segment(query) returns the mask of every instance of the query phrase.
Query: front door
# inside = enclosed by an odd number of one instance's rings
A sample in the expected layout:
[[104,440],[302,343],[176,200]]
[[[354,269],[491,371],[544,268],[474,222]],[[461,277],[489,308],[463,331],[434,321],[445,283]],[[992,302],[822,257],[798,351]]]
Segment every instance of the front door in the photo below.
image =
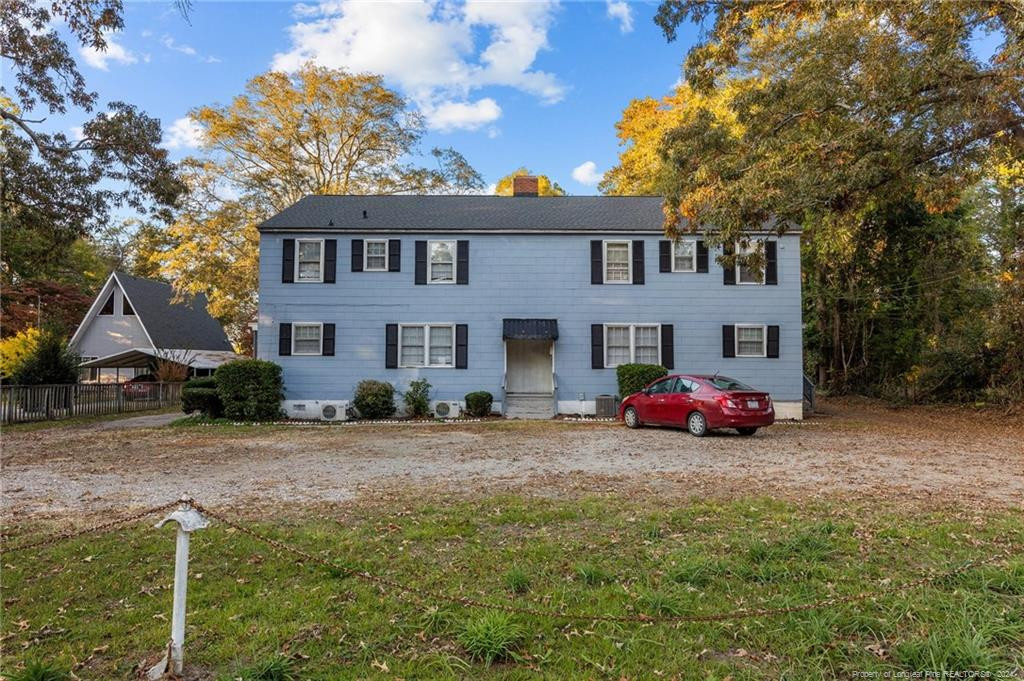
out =
[[506,340],[506,351],[507,393],[534,393],[549,394],[553,393],[553,340]]

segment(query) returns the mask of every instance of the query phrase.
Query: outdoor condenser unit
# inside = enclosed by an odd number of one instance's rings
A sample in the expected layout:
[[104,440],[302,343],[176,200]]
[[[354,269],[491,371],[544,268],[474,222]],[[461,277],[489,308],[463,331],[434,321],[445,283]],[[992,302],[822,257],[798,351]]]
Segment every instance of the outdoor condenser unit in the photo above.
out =
[[618,401],[615,396],[605,394],[596,396],[596,417],[613,418],[617,417],[618,407]]

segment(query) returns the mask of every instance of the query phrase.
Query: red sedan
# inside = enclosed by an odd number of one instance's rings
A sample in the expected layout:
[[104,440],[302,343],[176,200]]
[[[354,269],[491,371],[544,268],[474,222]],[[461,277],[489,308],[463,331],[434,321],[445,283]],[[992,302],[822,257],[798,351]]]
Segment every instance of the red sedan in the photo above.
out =
[[768,393],[756,390],[734,379],[718,375],[672,375],[653,382],[641,391],[627,397],[621,402],[619,415],[628,427],[635,428],[645,425],[658,425],[686,427],[692,435],[700,437],[717,428],[734,428],[742,435],[752,435],[761,427],[773,425],[775,416],[772,402]]

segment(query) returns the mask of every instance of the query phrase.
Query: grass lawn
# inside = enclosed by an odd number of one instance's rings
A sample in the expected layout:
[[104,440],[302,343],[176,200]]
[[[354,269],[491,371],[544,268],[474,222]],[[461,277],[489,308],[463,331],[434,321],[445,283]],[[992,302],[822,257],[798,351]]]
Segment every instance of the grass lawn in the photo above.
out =
[[[467,678],[720,679],[853,677],[854,672],[988,671],[1024,675],[1024,557],[972,570],[944,582],[863,602],[777,617],[708,624],[619,624],[504,615],[417,600],[305,564],[217,523],[193,536],[186,657],[190,678],[229,679]],[[745,607],[793,605],[832,595],[876,589],[994,554],[1006,543],[1024,547],[1024,516],[1018,511],[895,511],[873,504],[810,502],[801,506],[757,497],[722,503],[696,500],[672,507],[613,496],[563,500],[505,496],[476,499],[408,500],[377,507],[268,510],[257,528],[282,540],[405,583],[494,602],[554,610],[611,614],[716,612]],[[46,661],[85,679],[131,678],[135,664],[161,650],[169,634],[174,530],[155,531],[149,523],[98,538],[85,537],[24,554],[8,553],[3,557],[3,672],[10,678],[28,661]],[[13,528],[12,546],[47,527]]]

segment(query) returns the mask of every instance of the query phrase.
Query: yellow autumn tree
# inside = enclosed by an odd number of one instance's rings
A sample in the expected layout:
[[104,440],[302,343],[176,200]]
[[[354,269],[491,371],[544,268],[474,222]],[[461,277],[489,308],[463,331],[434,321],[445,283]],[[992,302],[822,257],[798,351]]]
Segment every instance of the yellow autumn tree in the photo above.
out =
[[247,322],[255,315],[258,280],[258,224],[308,194],[336,194],[456,193],[481,190],[482,178],[454,149],[431,149],[432,167],[410,162],[418,153],[425,120],[398,93],[384,86],[381,76],[351,73],[307,64],[294,73],[270,72],[254,77],[230,104],[200,107],[189,114],[201,131],[203,156],[182,162],[182,176],[190,191],[168,233],[169,241],[154,257],[160,261],[162,275],[171,281],[182,295],[206,293],[211,313],[228,326],[229,336],[240,342]]
[[37,347],[40,336],[39,328],[31,327],[0,341],[0,376],[8,377],[12,375],[15,370]]
[[[497,183],[495,189],[494,194],[498,196],[513,196],[513,178],[523,176],[531,176],[535,174],[525,167],[521,167],[513,172],[501,178]],[[535,175],[538,179],[538,196],[544,197],[559,196],[563,196],[567,194],[558,184],[545,175]]]

